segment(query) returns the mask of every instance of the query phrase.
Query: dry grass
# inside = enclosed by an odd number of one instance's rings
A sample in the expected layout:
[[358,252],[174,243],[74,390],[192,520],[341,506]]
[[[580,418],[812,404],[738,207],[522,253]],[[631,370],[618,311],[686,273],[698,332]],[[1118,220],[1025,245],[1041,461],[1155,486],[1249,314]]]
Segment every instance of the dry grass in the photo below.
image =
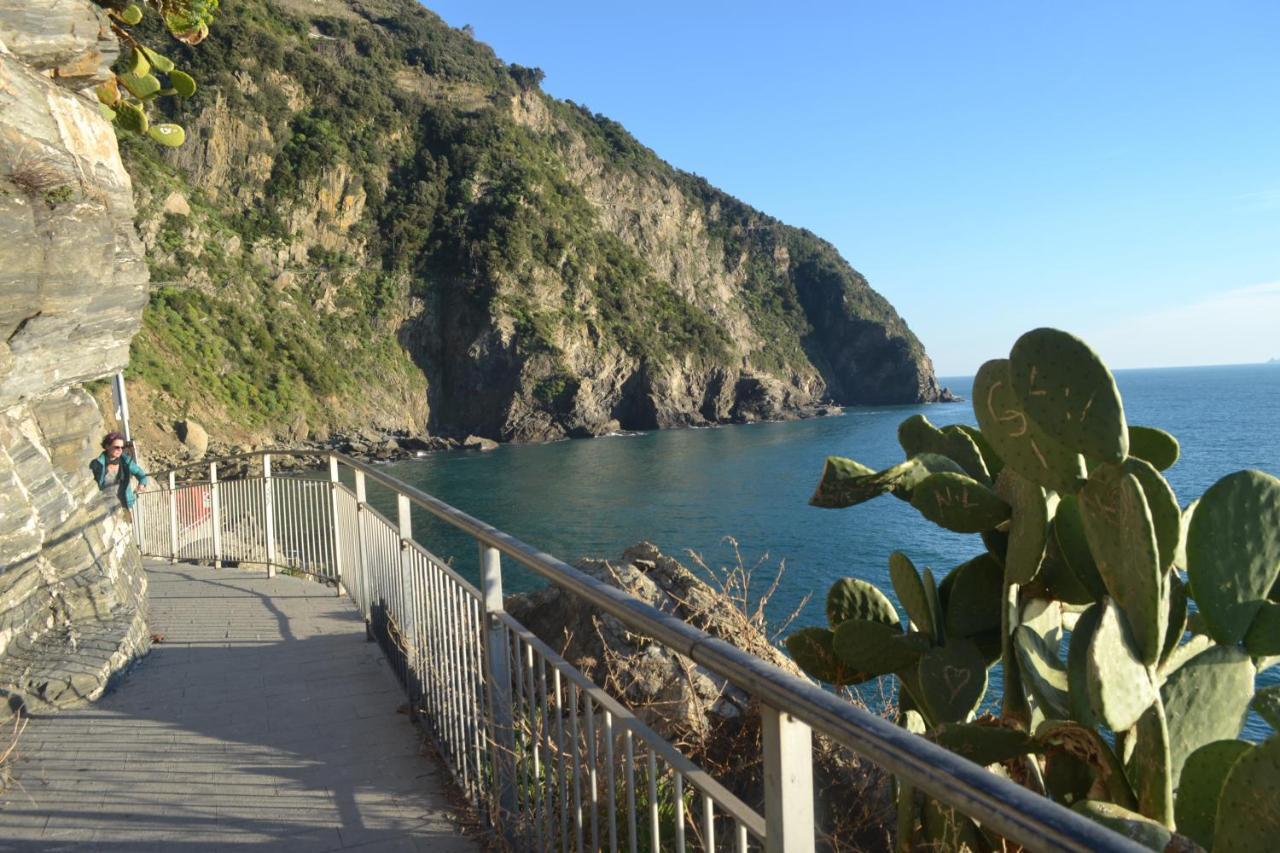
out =
[[21,736],[29,720],[20,713],[14,713],[12,720],[13,724],[7,735],[7,744],[0,754],[0,792],[8,790],[9,786],[15,782],[13,775],[13,767],[18,754],[16,750]]
[[69,183],[63,172],[55,161],[37,152],[27,150],[19,154],[9,168],[7,178],[19,191],[34,199],[52,196],[57,197],[70,191]]

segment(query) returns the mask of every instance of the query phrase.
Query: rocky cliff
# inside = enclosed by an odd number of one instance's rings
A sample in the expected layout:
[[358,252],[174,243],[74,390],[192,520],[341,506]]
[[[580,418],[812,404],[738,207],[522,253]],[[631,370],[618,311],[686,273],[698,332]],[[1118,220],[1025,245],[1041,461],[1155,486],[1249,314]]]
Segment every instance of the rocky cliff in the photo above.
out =
[[148,645],[143,609],[146,581],[123,514],[101,499],[87,468],[104,430],[102,412],[82,384],[123,368],[146,300],[147,272],[133,224],[132,187],[118,153],[115,136],[83,89],[104,79],[119,50],[99,9],[84,0],[0,0],[0,693],[11,705],[65,705],[98,696],[113,673]]
[[490,50],[410,0],[246,0],[225,6],[210,38],[194,49],[173,45],[169,54],[201,82],[201,91],[187,103],[168,107],[188,131],[188,143],[172,154],[148,143],[124,144],[155,287],[130,365],[140,416],[162,428],[189,415],[208,424],[215,438],[292,440],[362,427],[527,440],[640,428],[778,417],[826,401],[844,404],[928,401],[939,395],[929,359],[902,319],[830,245],[805,231],[787,226],[662,161],[611,120],[539,90],[540,71],[501,63]]

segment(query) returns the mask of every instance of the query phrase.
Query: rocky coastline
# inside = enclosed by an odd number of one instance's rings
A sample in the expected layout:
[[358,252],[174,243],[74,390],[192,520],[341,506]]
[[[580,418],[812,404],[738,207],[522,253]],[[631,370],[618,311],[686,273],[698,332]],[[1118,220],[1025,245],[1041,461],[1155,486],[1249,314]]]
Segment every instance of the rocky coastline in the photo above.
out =
[[[170,435],[177,441],[164,441],[157,447],[143,447],[144,458],[154,471],[164,471],[200,462],[275,448],[315,452],[315,457],[281,457],[274,465],[281,470],[312,468],[321,465],[325,454],[336,451],[365,462],[378,463],[401,461],[440,452],[464,450],[490,452],[505,443],[516,444],[541,443],[571,439],[604,437],[608,435],[634,431],[613,420],[603,432],[571,435],[556,433],[543,438],[502,441],[479,435],[420,435],[407,430],[370,427],[350,432],[335,432],[322,439],[302,438],[284,442],[228,442],[209,438],[207,432],[197,422],[189,420],[167,425],[149,425],[151,434]],[[747,412],[727,420],[693,422],[685,426],[702,428],[800,420],[844,415],[845,407],[829,401],[815,404],[780,406],[759,413]],[[961,401],[944,386],[936,402],[947,403]],[[238,467],[249,467],[232,465],[229,470],[233,476]]]

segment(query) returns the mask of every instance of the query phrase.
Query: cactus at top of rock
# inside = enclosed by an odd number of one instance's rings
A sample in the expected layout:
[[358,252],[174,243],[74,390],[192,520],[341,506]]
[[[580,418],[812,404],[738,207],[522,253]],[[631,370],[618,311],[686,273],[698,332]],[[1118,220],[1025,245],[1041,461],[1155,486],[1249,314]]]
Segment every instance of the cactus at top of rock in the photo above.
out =
[[[949,530],[981,534],[976,556],[960,560],[940,583],[897,550],[889,558],[889,577],[911,624],[901,624],[893,604],[869,583],[850,579],[837,582],[827,599],[831,629],[806,629],[788,637],[788,647],[805,671],[838,685],[890,674],[898,680],[902,722],[920,721],[931,738],[985,764],[1013,760],[1007,768],[1031,767],[1039,789],[1095,819],[1158,844],[1195,845],[1172,831],[1180,820],[1196,838],[1222,850],[1275,840],[1280,826],[1263,835],[1224,829],[1224,820],[1243,822],[1247,789],[1264,776],[1259,750],[1235,741],[1251,702],[1271,724],[1280,723],[1280,689],[1255,694],[1255,673],[1280,661],[1280,479],[1253,470],[1228,475],[1183,510],[1160,471],[1174,463],[1180,451],[1175,438],[1153,427],[1128,427],[1113,377],[1087,346],[1067,334],[1041,328],[1018,339],[1009,360],[988,361],[975,377],[973,397],[979,428],[956,425],[939,429],[918,414],[903,421],[898,435],[909,460],[879,472],[840,458],[829,459],[812,503],[843,508],[888,492],[908,501],[929,520]],[[943,838],[943,808],[904,785],[898,798],[900,847],[920,840],[906,837],[919,825],[926,841]],[[987,692],[987,668],[998,659],[1004,671],[1001,720],[966,726]],[[965,821],[952,836],[981,839],[983,830]],[[1061,659],[1062,640],[1069,630],[1066,660]],[[1187,569],[1187,585],[1174,569]]]
[[1234,644],[1243,639],[1255,617],[1280,575],[1280,480],[1264,472],[1250,470],[1231,474],[1217,481],[1199,500],[1188,529],[1186,551],[1188,573],[1194,596],[1209,632],[1219,643]]
[[1009,369],[1014,390],[1031,419],[1048,435],[1070,450],[1108,462],[1120,462],[1127,456],[1129,447],[1128,431],[1119,392],[1110,371],[1088,345],[1074,336],[1056,329],[1042,328],[1025,333],[1014,344],[1009,357]]
[[171,59],[139,41],[132,28],[143,22],[143,7],[148,7],[158,14],[173,38],[190,45],[197,44],[205,38],[219,5],[219,0],[144,0],[142,5],[125,5],[117,0],[94,0],[107,12],[112,30],[127,49],[124,54],[115,78],[97,89],[104,117],[126,131],[146,136],[168,147],[183,145],[186,134],[181,126],[169,123],[151,125],[147,113],[151,100],[168,95],[187,99],[195,94],[197,84],[190,75],[177,69]]

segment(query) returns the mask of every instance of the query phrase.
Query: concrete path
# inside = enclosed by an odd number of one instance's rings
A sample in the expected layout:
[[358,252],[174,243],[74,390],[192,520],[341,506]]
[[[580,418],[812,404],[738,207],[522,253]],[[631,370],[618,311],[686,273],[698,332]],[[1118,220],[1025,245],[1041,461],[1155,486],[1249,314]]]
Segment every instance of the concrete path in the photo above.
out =
[[0,797],[0,850],[204,851],[253,849],[291,851],[480,851],[478,842],[460,836],[449,805],[447,771],[422,753],[420,734],[399,709],[405,698],[377,646],[364,641],[363,623],[347,598],[337,598],[329,587],[289,577],[268,580],[262,571],[149,563],[151,629],[165,638],[105,696],[91,707],[31,719],[19,743],[15,785]]

